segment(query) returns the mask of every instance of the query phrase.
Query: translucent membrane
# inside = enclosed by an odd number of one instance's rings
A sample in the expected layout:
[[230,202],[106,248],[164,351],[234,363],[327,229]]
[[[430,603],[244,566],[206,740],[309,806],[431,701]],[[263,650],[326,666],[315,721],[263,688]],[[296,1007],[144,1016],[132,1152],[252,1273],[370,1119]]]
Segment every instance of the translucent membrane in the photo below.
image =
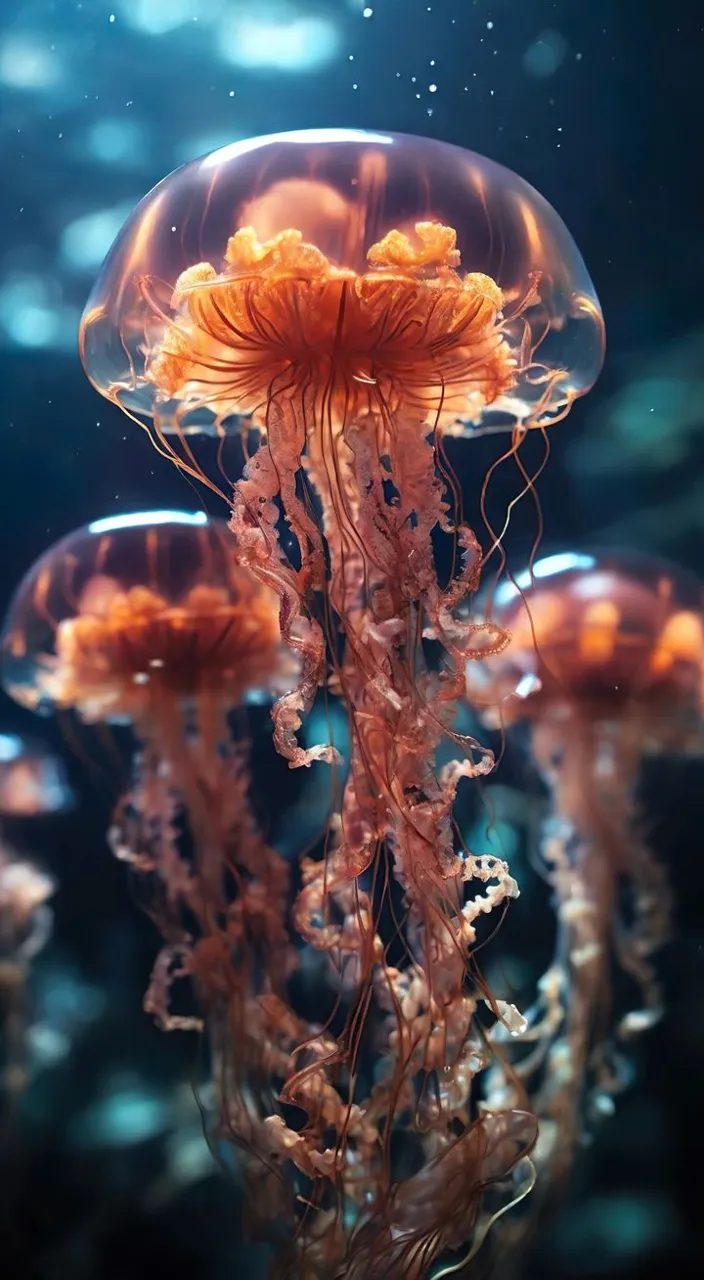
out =
[[11,603],[2,640],[3,684],[14,700],[34,710],[75,709],[87,720],[131,720],[140,716],[151,698],[187,699],[210,687],[221,703],[231,705],[278,674],[280,642],[276,600],[236,564],[234,543],[225,523],[197,514],[157,511],[96,521],[58,542],[29,571]]
[[567,554],[546,557],[512,583],[503,583],[494,596],[492,619],[511,633],[511,642],[502,654],[488,659],[482,670],[471,670],[470,677],[478,687],[505,701],[504,710],[508,716],[544,714],[546,703],[592,702],[604,712],[614,713],[621,703],[651,701],[672,717],[677,707],[700,713],[704,667],[704,586],[694,577],[662,560],[637,555]]
[[[482,426],[544,425],[554,420],[593,385],[603,361],[604,331],[599,302],[576,245],[557,213],[534,189],[514,173],[481,156],[435,140],[338,129],[274,135],[236,143],[184,166],[163,180],[135,209],[110,251],[85,310],[81,327],[81,354],[87,374],[98,390],[131,413],[153,418],[159,432],[235,429],[240,412],[265,422],[265,408],[235,394],[224,407],[156,375],[150,364],[170,329],[181,324],[183,272],[190,272],[185,288],[217,298],[216,288],[263,269],[269,243],[288,232],[316,251],[327,272],[347,272],[361,302],[350,342],[365,332],[364,308],[372,306],[369,283],[398,275],[409,255],[378,252],[389,236],[421,246],[421,265],[427,226],[449,230],[451,245],[442,262],[428,250],[427,276],[484,277],[500,291],[501,329],[515,374],[490,403],[476,395],[470,378],[464,399],[456,387],[445,428],[460,432]],[[281,354],[294,367],[311,339],[309,331],[295,333],[295,315],[274,315],[259,335],[262,343],[283,337],[290,350]],[[210,367],[218,376],[229,357],[222,347],[228,343],[236,361],[244,359],[243,333],[231,326]],[[315,335],[334,365],[334,337],[340,316],[336,309],[328,336]],[[250,261],[231,248],[231,238],[249,228]],[[421,276],[416,255],[415,280]]]

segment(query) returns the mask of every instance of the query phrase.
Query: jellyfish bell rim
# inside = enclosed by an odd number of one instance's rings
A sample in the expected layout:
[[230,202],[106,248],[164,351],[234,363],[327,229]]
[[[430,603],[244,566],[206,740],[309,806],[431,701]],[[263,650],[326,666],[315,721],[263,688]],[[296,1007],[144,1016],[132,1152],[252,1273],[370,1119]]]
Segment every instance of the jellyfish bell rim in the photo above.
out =
[[642,582],[657,573],[668,577],[676,587],[680,585],[694,595],[699,594],[704,603],[704,584],[694,571],[669,560],[666,557],[641,551],[637,548],[591,545],[581,551],[553,551],[540,556],[532,565],[500,583],[491,593],[492,602],[501,609],[513,604],[522,593],[528,594],[544,583],[564,575],[595,571],[626,577],[635,582]]

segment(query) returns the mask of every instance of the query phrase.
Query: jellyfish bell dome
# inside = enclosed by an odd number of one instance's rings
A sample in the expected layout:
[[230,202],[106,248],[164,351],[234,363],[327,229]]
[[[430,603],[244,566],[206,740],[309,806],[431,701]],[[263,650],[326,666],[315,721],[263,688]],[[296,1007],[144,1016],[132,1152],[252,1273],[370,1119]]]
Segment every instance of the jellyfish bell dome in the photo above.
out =
[[704,585],[692,574],[657,557],[605,551],[597,553],[562,553],[544,557],[514,580],[502,583],[494,593],[491,612],[493,622],[508,632],[511,640],[499,655],[468,667],[468,691],[471,702],[501,704],[503,720],[532,719],[547,715],[564,718],[571,708],[602,719],[617,718],[629,707],[639,707],[644,726],[647,721],[654,741],[683,743],[704,745]]
[[[234,360],[240,373],[252,350],[278,341],[284,366],[298,358],[290,337],[296,318],[285,299],[264,318],[248,315],[247,351],[241,330],[226,302],[231,283],[282,262],[289,277],[313,289],[320,274],[337,275],[371,307],[373,285],[400,273],[436,286],[479,280],[499,311],[501,334],[514,374],[489,405],[473,398],[471,376],[465,403],[455,397],[447,429],[462,434],[490,424],[500,427],[547,425],[564,414],[574,399],[589,390],[601,369],[604,347],[603,319],[595,291],[573,238],[554,209],[525,180],[493,161],[450,144],[420,137],[348,130],[314,130],[273,135],[237,142],[185,165],[158,184],[135,208],[108,255],[81,319],[80,348],[85,371],[97,389],[132,414],[153,419],[159,433],[234,430],[242,413],[265,425],[265,413],[246,389],[223,402],[207,388],[220,385]],[[157,354],[168,332],[171,355],[183,355],[194,325],[209,333],[207,359],[202,352],[199,394],[187,376],[160,378]],[[370,324],[369,331],[377,355],[392,333]],[[326,341],[332,343],[344,306],[339,301],[332,312]],[[190,318],[187,334],[182,321],[186,293]],[[303,333],[302,344],[310,355],[311,337]],[[199,297],[208,292],[209,306],[199,308]]]
[[71,534],[50,548],[27,573],[11,604],[0,643],[3,687],[17,703],[42,714],[72,708],[87,722],[129,723],[148,714],[156,700],[185,703],[208,691],[225,708],[259,696],[262,689],[277,691],[278,681],[292,678],[281,645],[276,598],[237,563],[235,542],[224,520],[211,519],[202,512],[155,511],[99,519]]

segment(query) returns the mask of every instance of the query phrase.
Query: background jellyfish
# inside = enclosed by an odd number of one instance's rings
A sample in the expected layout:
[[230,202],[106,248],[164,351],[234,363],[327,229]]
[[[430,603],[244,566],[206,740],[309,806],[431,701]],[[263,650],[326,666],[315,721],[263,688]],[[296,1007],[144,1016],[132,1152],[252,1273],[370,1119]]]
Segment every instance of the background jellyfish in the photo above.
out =
[[21,819],[54,815],[65,812],[72,807],[73,797],[63,761],[41,745],[11,733],[1,733],[0,738],[0,817]]
[[[52,925],[52,913],[48,903],[56,889],[53,878],[30,859],[16,853],[2,841],[0,845],[0,1117],[4,1123],[7,1108],[22,1091],[26,1083],[25,1041],[27,985],[32,961],[50,939]],[[0,1126],[0,1136],[5,1136]]]
[[[465,988],[477,919],[518,892],[505,863],[457,847],[451,812],[458,781],[489,772],[494,758],[471,739],[462,741],[463,759],[435,768],[435,748],[450,729],[467,662],[503,647],[499,629],[459,621],[457,606],[478,587],[482,553],[443,461],[442,436],[495,421],[514,430],[513,451],[527,429],[555,423],[595,380],[603,354],[603,330],[598,303],[577,249],[551,206],[515,175],[475,155],[426,140],[340,130],[260,139],[226,148],[175,173],[140,204],[113,248],[82,319],[81,348],[85,368],[97,388],[133,415],[147,415],[159,450],[199,476],[190,434],[204,428],[224,436],[245,418],[260,439],[235,489],[231,524],[239,560],[279,598],[281,635],[301,663],[298,683],[274,707],[274,744],[293,767],[337,758],[330,747],[302,748],[296,734],[320,687],[343,699],[350,721],[351,759],[338,826],[323,858],[305,863],[295,926],[314,950],[346,953],[343,977],[356,991],[335,1050],[351,1105],[358,1102],[356,1071],[371,996],[396,1024],[380,1067],[386,1096],[375,1124],[417,1107],[421,1133],[430,1094],[436,1095],[432,1140],[418,1142],[425,1188],[434,1186],[439,1196],[424,1225],[410,1207],[419,1201],[413,1177],[400,1184],[389,1172],[365,1179],[386,1202],[373,1248],[384,1265],[421,1275],[439,1254],[470,1236],[477,1201],[471,1189],[495,1178],[489,1114],[479,1135],[470,1115],[472,1029],[477,1000]],[[380,915],[390,872],[399,891],[406,964],[391,963],[389,922]],[[451,1168],[465,1182],[465,1210],[440,1202]],[[433,535],[447,534],[450,568],[437,566]]]
[[57,815],[71,806],[72,798],[61,760],[13,733],[1,733],[0,738],[0,970],[0,1116],[25,1088],[28,1077],[26,1038],[28,1027],[28,984],[33,960],[49,940],[52,930],[52,911],[48,904],[56,889],[54,877],[39,865],[35,858],[15,849],[5,826],[11,823],[22,826],[27,819]]
[[701,751],[704,656],[704,589],[696,579],[662,561],[634,556],[567,554],[541,560],[514,584],[503,584],[495,594],[492,615],[512,634],[507,650],[478,669],[469,667],[468,696],[487,718],[508,727],[525,720],[530,726],[530,754],[548,789],[551,803],[541,842],[542,861],[554,895],[557,917],[557,944],[553,961],[542,981],[515,1066],[541,1124],[541,1154],[553,1173],[567,1164],[584,1121],[613,1110],[613,1098],[625,1081],[622,1048],[638,1033],[654,1025],[662,1012],[662,997],[652,957],[669,935],[670,897],[666,874],[648,847],[635,793],[644,757]]
[[[176,977],[193,976],[205,1007],[227,998],[233,1039],[243,1041],[244,1006],[256,983],[240,952],[246,930],[258,931],[266,982],[275,988],[278,964],[285,969],[280,935],[285,898],[286,866],[261,838],[250,805],[246,745],[235,740],[227,716],[257,690],[273,686],[286,675],[288,662],[281,649],[275,598],[238,566],[226,525],[201,515],[157,512],[94,522],[53,547],[27,575],[10,610],[4,638],[4,681],[15,700],[36,710],[73,709],[86,723],[131,724],[139,742],[131,786],[118,804],[110,837],[114,851],[151,882],[148,906],[166,937],[144,1004],[165,1027],[199,1027],[199,1017],[171,1012],[170,987]],[[216,983],[228,980],[227,954],[233,955],[230,990],[219,990]],[[257,947],[245,959],[254,967]]]

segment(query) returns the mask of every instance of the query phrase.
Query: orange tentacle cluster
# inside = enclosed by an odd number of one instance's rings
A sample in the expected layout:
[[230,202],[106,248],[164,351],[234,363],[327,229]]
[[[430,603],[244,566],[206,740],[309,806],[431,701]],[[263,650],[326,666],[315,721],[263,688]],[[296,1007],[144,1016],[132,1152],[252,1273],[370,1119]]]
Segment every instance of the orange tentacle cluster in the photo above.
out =
[[501,332],[502,293],[492,279],[479,273],[459,277],[455,230],[437,223],[418,222],[415,227],[417,244],[395,229],[368,250],[369,271],[361,274],[334,266],[315,246],[304,243],[300,231],[288,230],[260,245],[252,228],[241,228],[229,240],[222,274],[208,263],[195,264],[178,278],[172,301],[176,315],[147,359],[146,376],[164,397],[179,399],[188,409],[207,405],[220,421],[232,413],[254,413],[265,424],[267,406],[275,395],[310,393],[324,400],[333,419],[357,420],[382,405],[395,414],[455,416],[473,403],[490,404],[512,385],[515,363]]

